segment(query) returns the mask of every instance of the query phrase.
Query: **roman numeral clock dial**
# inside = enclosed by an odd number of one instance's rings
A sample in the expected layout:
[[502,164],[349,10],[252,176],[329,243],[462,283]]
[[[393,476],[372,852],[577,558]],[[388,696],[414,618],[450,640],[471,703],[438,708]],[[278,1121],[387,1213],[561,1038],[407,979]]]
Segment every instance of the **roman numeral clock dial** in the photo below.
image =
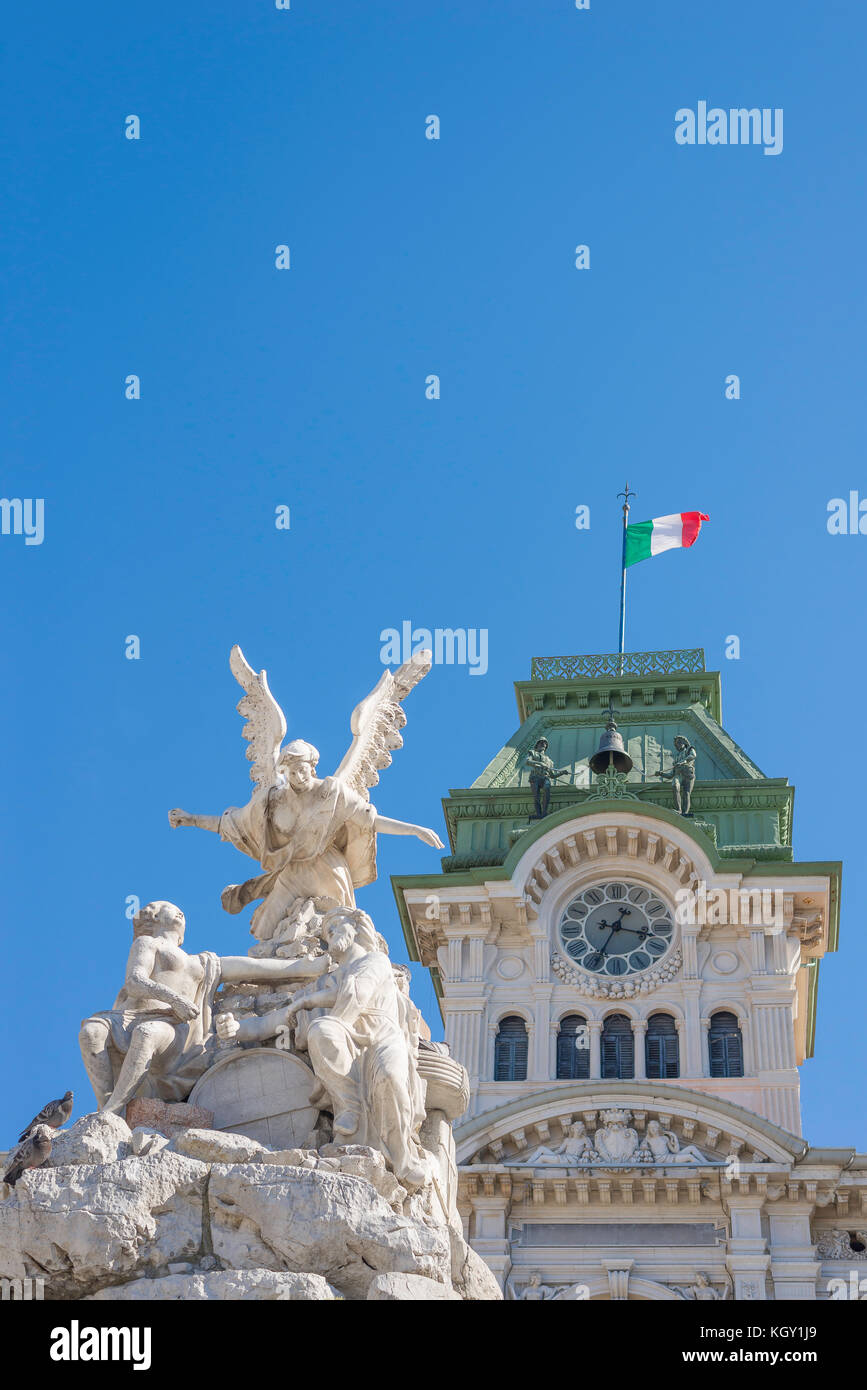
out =
[[646,886],[625,881],[616,881],[593,885],[583,890],[566,907],[559,925],[559,935],[563,951],[570,961],[588,973],[609,977],[620,977],[638,973],[657,963],[667,952],[673,941],[674,926],[668,905]]

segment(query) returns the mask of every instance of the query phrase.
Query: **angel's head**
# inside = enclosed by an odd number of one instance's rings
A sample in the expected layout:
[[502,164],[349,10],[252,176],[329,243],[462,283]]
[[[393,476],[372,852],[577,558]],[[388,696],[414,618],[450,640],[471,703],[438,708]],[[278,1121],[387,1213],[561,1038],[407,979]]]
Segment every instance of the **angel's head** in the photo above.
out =
[[158,900],[143,906],[133,919],[134,937],[143,935],[158,936],[169,933],[176,936],[178,944],[183,942],[185,931],[185,918],[183,912],[175,905],[166,901]]
[[278,761],[278,767],[285,777],[292,789],[296,791],[305,791],[312,787],[316,780],[315,769],[319,759],[319,752],[311,743],[297,739],[290,742],[281,750]]

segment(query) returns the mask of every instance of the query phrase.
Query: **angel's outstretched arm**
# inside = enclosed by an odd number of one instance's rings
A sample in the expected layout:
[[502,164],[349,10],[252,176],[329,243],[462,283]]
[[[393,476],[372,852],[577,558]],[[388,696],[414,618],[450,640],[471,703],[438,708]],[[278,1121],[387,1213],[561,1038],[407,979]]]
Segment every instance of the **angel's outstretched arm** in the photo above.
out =
[[215,833],[219,833],[222,815],[199,814],[189,813],[178,808],[173,808],[169,813],[169,823],[174,828],[181,826],[191,826],[204,829]]
[[374,824],[374,828],[377,833],[400,835],[414,835],[427,844],[435,848],[445,848],[439,837],[433,830],[420,826],[385,817],[377,813]]

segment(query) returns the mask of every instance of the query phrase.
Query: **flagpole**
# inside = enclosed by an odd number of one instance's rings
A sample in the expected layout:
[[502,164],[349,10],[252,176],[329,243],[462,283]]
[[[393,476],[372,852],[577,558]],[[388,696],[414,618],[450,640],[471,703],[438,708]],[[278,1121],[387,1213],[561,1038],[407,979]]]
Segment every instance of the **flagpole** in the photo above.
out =
[[[630,493],[628,481],[624,492],[617,495],[625,500],[622,508],[623,520],[621,577],[620,602],[619,653],[622,659],[625,651],[626,583],[626,543],[630,496],[635,497],[636,493]],[[620,674],[623,674],[623,660],[620,664]]]

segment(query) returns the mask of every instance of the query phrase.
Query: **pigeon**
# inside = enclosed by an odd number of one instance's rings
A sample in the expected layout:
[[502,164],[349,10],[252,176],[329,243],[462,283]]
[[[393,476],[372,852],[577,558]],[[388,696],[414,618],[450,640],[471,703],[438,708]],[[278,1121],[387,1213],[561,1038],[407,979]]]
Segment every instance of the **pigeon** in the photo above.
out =
[[33,1131],[37,1125],[43,1124],[53,1129],[60,1128],[70,1117],[73,1107],[73,1092],[69,1089],[61,1099],[51,1101],[45,1105],[22,1132],[19,1137],[19,1143],[24,1141]]
[[12,1161],[4,1176],[4,1181],[13,1187],[26,1169],[40,1167],[50,1157],[52,1146],[50,1130],[47,1125],[39,1124],[34,1130],[12,1154]]

